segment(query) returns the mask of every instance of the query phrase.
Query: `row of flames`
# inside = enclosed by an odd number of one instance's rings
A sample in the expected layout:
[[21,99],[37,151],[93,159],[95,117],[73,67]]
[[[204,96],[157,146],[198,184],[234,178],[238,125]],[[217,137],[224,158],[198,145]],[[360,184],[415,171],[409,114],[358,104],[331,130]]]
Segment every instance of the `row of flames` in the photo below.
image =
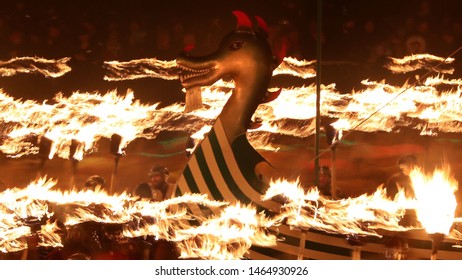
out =
[[[158,109],[159,104],[144,104],[135,99],[135,93],[129,90],[123,97],[114,90],[105,94],[75,92],[67,97],[59,93],[53,100],[40,103],[30,100],[15,99],[4,92],[0,92],[0,120],[2,124],[0,151],[11,158],[40,153],[40,142],[50,142],[48,158],[58,157],[81,160],[84,155],[95,151],[95,144],[102,138],[111,138],[115,133],[122,138],[121,149],[137,138],[153,139],[162,131],[183,131],[191,133],[197,144],[208,131],[229,97],[235,84],[221,80],[210,87],[202,87],[203,108],[188,113],[184,112],[184,104],[178,103]],[[379,131],[391,132],[403,127],[420,130],[422,135],[434,135],[439,132],[458,133],[462,132],[462,104],[460,100],[462,79],[445,79],[444,74],[452,73],[451,69],[439,69],[440,74],[425,79],[418,84],[406,84],[398,86],[366,80],[361,83],[366,89],[348,94],[339,93],[332,84],[321,87],[321,116],[338,120],[331,124],[338,131],[359,131],[372,132]],[[261,121],[262,126],[248,131],[248,137],[254,147],[261,150],[276,150],[278,145],[269,140],[271,134],[279,134],[305,138],[315,133],[316,101],[316,85],[282,89],[279,97],[273,101],[260,105],[254,115],[255,120]],[[145,59],[128,62],[107,62],[108,72],[107,80],[132,79],[148,76],[169,79],[177,78],[175,61],[166,62],[153,59]],[[429,67],[430,62],[449,63],[453,61],[427,55],[420,55],[395,60],[387,67],[394,72],[404,72]],[[288,58],[274,71],[274,75],[290,75],[306,79],[314,76],[313,61],[303,61]],[[63,69],[63,61],[53,61]],[[148,64],[152,69],[145,69]]]
[[[5,253],[26,250],[28,245],[27,239],[32,236],[39,236],[38,246],[49,247],[64,247],[61,225],[70,228],[86,222],[121,225],[123,230],[118,233],[117,240],[125,240],[138,237],[154,236],[156,238],[175,242],[181,253],[180,258],[221,259],[243,259],[252,245],[268,247],[275,246],[280,237],[270,232],[269,229],[284,223],[294,229],[314,229],[341,235],[374,236],[381,237],[379,230],[400,232],[411,230],[425,229],[428,234],[439,233],[453,240],[462,240],[462,235],[452,226],[461,219],[455,217],[457,202],[454,194],[458,187],[448,168],[438,169],[428,176],[418,168],[410,172],[415,194],[414,198],[406,197],[402,189],[394,199],[388,199],[383,188],[379,187],[376,192],[370,195],[365,194],[357,197],[335,200],[322,196],[316,187],[304,190],[298,181],[291,182],[283,180],[273,181],[266,193],[262,196],[262,200],[269,200],[281,195],[285,199],[277,215],[267,215],[262,212],[257,212],[253,205],[230,204],[226,202],[209,200],[206,195],[187,194],[160,202],[143,200],[125,193],[109,195],[103,190],[57,191],[52,189],[56,181],[43,178],[36,180],[23,189],[14,188],[8,189],[0,194],[0,251]],[[212,216],[196,216],[187,210],[189,204],[200,205],[214,209]],[[416,210],[418,224],[409,227],[399,223],[408,209]],[[31,223],[40,224],[39,228]]]
[[[458,185],[449,175],[449,170],[438,170],[428,177],[417,168],[411,174],[416,196],[410,200],[401,192],[392,200],[386,198],[384,190],[380,187],[374,194],[339,200],[334,200],[321,196],[316,188],[304,191],[298,182],[278,181],[272,183],[262,200],[283,196],[285,201],[277,215],[269,217],[262,213],[257,213],[253,206],[213,201],[202,195],[187,194],[161,202],[143,201],[126,193],[110,195],[103,191],[56,191],[52,189],[56,182],[42,177],[23,189],[11,188],[0,194],[0,251],[8,253],[27,249],[27,238],[34,235],[40,238],[39,246],[52,247],[64,246],[58,226],[72,227],[88,221],[123,225],[124,229],[118,238],[149,236],[176,242],[183,258],[206,258],[231,259],[242,258],[252,245],[274,246],[279,239],[267,229],[284,223],[296,229],[317,229],[332,233],[380,236],[378,230],[404,231],[410,229],[398,223],[407,209],[415,209],[420,226],[430,233],[440,233],[460,241],[462,235],[451,226],[459,219],[454,217],[457,204],[454,194]],[[121,149],[137,138],[154,139],[161,130],[188,131],[199,141],[208,130],[226,102],[234,83],[221,80],[212,86],[202,88],[203,108],[185,114],[183,104],[176,104],[158,109],[159,104],[143,104],[134,98],[134,92],[128,91],[124,97],[113,91],[105,94],[76,92],[68,97],[59,94],[50,102],[23,101],[14,99],[4,92],[0,92],[0,116],[2,131],[0,151],[7,156],[14,157],[39,153],[43,143],[49,143],[46,156],[49,160],[55,156],[81,161],[85,153],[91,153],[99,139],[119,135]],[[332,125],[339,131],[357,130],[370,132],[381,130],[390,132],[399,127],[409,127],[420,130],[422,134],[431,135],[441,132],[461,132],[462,110],[460,87],[462,80],[444,78],[445,74],[452,74],[453,70],[446,66],[453,61],[428,55],[421,55],[395,59],[386,67],[395,73],[405,73],[419,69],[431,69],[438,74],[416,84],[406,83],[401,86],[390,85],[384,82],[363,81],[364,90],[347,94],[338,93],[334,84],[321,86],[321,115],[338,120]],[[262,127],[249,131],[249,139],[256,149],[278,149],[268,138],[268,134],[276,133],[305,138],[315,133],[316,87],[312,86],[284,88],[276,100],[259,106],[253,118],[263,121]],[[127,62],[106,62],[108,81],[136,79],[142,77],[178,79],[176,61],[164,62],[153,58]],[[5,76],[21,73],[38,72],[50,77],[58,77],[71,70],[66,64],[68,59],[54,61],[34,58],[22,58],[0,63],[0,73]],[[274,71],[274,75],[288,75],[307,79],[315,76],[314,61],[308,62],[288,58]],[[197,204],[216,209],[211,217],[197,217],[188,212],[187,204]],[[38,229],[31,223],[40,224]]]

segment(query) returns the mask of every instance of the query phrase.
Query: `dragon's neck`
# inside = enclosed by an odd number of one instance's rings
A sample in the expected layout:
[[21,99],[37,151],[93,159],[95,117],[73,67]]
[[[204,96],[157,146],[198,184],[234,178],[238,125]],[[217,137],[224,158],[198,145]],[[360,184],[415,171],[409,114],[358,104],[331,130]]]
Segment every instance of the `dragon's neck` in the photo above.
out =
[[251,82],[247,81],[243,82],[235,80],[236,87],[235,87],[231,96],[225,105],[219,117],[222,123],[229,142],[231,143],[238,136],[246,132],[250,121],[256,109],[263,99],[267,90],[268,78],[266,77],[261,77]]

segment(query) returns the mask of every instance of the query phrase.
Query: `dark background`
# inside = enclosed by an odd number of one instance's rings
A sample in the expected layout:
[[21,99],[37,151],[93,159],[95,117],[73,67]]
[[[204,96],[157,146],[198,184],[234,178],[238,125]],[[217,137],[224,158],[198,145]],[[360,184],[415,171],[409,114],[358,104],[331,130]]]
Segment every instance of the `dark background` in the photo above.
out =
[[[247,14],[261,16],[270,27],[270,42],[276,52],[283,41],[287,46],[287,56],[310,60],[316,59],[316,0],[223,0],[219,1],[203,0],[175,0],[163,1],[151,0],[46,1],[16,0],[2,2],[0,13],[0,60],[7,60],[12,57],[33,56],[48,58],[72,57],[70,63],[73,71],[60,78],[45,80],[42,76],[24,75],[0,78],[0,86],[13,96],[40,100],[52,98],[59,91],[68,94],[73,91],[105,91],[116,88],[123,92],[129,87],[134,89],[138,98],[147,102],[175,102],[182,99],[177,82],[157,79],[143,79],[135,81],[106,82],[102,79],[104,75],[103,62],[113,60],[125,61],[138,58],[153,57],[163,60],[171,60],[176,58],[185,45],[194,44],[193,55],[205,54],[214,50],[222,37],[235,26],[235,19],[230,12],[243,9]],[[388,78],[389,83],[398,78],[382,68],[388,57],[402,57],[414,52],[408,48],[409,41],[416,40],[425,44],[423,52],[445,57],[449,55],[462,45],[462,21],[460,17],[462,2],[456,0],[436,1],[427,0],[391,1],[341,0],[324,0],[322,26],[322,79],[325,84],[335,82],[341,92],[350,92],[352,88],[360,86],[360,81],[365,78],[379,79]],[[462,61],[460,51],[454,55],[458,67]],[[400,82],[407,77],[398,77]]]

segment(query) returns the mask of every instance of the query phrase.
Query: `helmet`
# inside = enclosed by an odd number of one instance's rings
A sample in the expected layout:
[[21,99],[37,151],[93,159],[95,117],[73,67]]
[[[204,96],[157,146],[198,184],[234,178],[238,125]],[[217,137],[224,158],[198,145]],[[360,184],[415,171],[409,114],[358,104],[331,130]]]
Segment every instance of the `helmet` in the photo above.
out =
[[329,167],[327,166],[321,166],[320,169],[319,173],[327,176],[331,176],[331,171]]
[[408,164],[412,165],[417,163],[417,159],[415,155],[413,154],[406,154],[402,156],[398,159],[398,165],[404,164]]
[[161,173],[159,174],[163,174],[167,176],[169,175],[169,171],[166,167],[157,165],[151,168],[148,174],[150,176],[152,176]]
[[97,175],[92,175],[87,179],[85,183],[85,187],[90,188],[94,188],[97,186],[101,186],[99,187],[104,188],[106,185],[105,179],[101,176]]

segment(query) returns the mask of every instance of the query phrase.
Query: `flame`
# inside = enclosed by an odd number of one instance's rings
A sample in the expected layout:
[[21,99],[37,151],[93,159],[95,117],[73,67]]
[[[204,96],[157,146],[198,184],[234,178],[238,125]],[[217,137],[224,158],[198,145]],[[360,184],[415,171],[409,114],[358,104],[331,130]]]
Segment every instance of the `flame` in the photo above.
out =
[[[103,80],[111,81],[130,80],[144,78],[159,78],[169,80],[174,80],[179,78],[179,69],[177,66],[176,60],[168,61],[161,60],[154,58],[144,58],[124,62],[114,61],[109,61],[103,62],[107,72]],[[274,75],[281,75],[286,74],[303,78],[303,79],[315,77],[315,71],[313,65],[315,61],[298,60],[290,57],[285,57],[280,65],[274,70]]]
[[15,75],[19,73],[38,73],[42,74],[46,77],[50,77],[55,78],[62,76],[72,70],[67,64],[70,59],[71,58],[67,57],[56,60],[47,59],[35,57],[17,57],[11,59],[7,61],[0,61],[0,76],[11,76]]
[[[381,185],[372,195],[364,194],[357,197],[338,200],[333,200],[321,195],[315,186],[307,190],[303,189],[298,180],[292,182],[281,179],[271,182],[270,187],[262,199],[265,200],[283,197],[284,204],[281,209],[281,219],[286,220],[287,224],[293,227],[303,229],[312,228],[332,233],[341,234],[369,235],[380,236],[377,232],[378,229],[392,231],[404,231],[412,229],[424,228],[428,234],[439,233],[448,235],[455,221],[461,218],[455,218],[455,211],[457,203],[454,193],[458,189],[457,182],[449,176],[449,168],[435,170],[431,176],[426,176],[418,166],[410,172],[415,197],[406,196],[404,189],[400,189],[394,199],[387,198],[385,191]],[[416,210],[417,218],[421,226],[417,225],[403,226],[400,222],[408,209]],[[451,233],[452,238],[460,239],[462,235],[454,229]]]
[[[348,94],[341,94],[337,92],[334,85],[322,86],[321,97],[321,116],[336,119],[334,127],[338,130],[345,131],[352,131],[375,132],[379,131],[390,132],[396,131],[401,127],[405,127],[420,130],[422,135],[435,135],[440,132],[453,133],[461,133],[460,125],[462,104],[460,100],[460,80],[446,79],[442,77],[430,77],[420,86],[405,84],[401,86],[395,86],[382,82],[366,80],[362,82],[366,89]],[[283,89],[278,99],[269,103],[261,104],[257,110],[254,117],[262,121],[263,125],[255,130],[251,130],[249,134],[257,133],[256,137],[250,136],[251,142],[261,149],[273,146],[269,143],[266,147],[268,135],[279,134],[305,138],[315,133],[315,110],[316,90],[314,85],[306,87]],[[448,84],[453,85],[452,89],[442,91],[437,87]]]
[[[27,239],[34,235],[38,236],[38,246],[63,247],[65,240],[58,222],[68,229],[86,222],[93,222],[105,224],[117,224],[124,228],[121,234],[114,237],[118,240],[146,236],[177,242],[183,258],[224,259],[238,259],[244,256],[252,245],[270,246],[275,244],[276,236],[267,232],[267,228],[275,224],[273,220],[266,217],[252,206],[234,205],[221,201],[209,200],[205,194],[187,194],[159,202],[141,200],[126,193],[109,195],[103,190],[60,191],[51,189],[56,185],[56,181],[43,178],[30,183],[25,189],[11,188],[0,194],[1,209],[0,216],[0,252],[12,252],[27,249]],[[192,205],[196,207],[200,205],[211,209],[212,215],[197,215],[187,210]]]
[[27,241],[25,237],[29,236],[31,233],[30,227],[26,226],[19,226],[11,229],[7,229],[1,228],[0,241],[0,252],[6,253],[10,252],[14,252],[23,250],[27,248]]
[[[402,192],[392,200],[386,198],[385,191],[380,187],[371,195],[365,194],[359,197],[335,200],[322,196],[315,187],[305,191],[298,182],[274,181],[263,200],[282,196],[284,201],[278,216],[270,219],[250,206],[234,205],[211,201],[205,197],[189,195],[162,202],[139,201],[125,193],[110,196],[103,191],[56,191],[51,189],[57,182],[43,178],[32,183],[25,189],[9,189],[0,195],[0,251],[7,252],[21,250],[27,247],[26,238],[34,233],[31,224],[48,222],[40,228],[41,246],[62,246],[57,226],[49,221],[53,216],[69,228],[88,221],[126,225],[121,237],[126,238],[150,235],[179,243],[183,258],[227,259],[242,258],[253,243],[271,247],[276,241],[276,237],[266,231],[269,226],[276,225],[282,221],[295,228],[313,228],[332,233],[381,236],[376,230],[406,231],[410,229],[399,224],[406,209],[416,209],[419,220],[429,233],[448,233],[454,221],[455,200],[453,196],[455,183],[447,181],[446,173],[435,172],[430,180],[420,173],[412,174],[416,199],[407,199]],[[16,100],[4,93],[0,92],[0,118],[6,126],[0,148],[3,153],[13,157],[40,152],[36,142],[50,140],[49,160],[55,156],[80,160],[84,154],[92,151],[97,140],[117,134],[122,137],[121,150],[133,140],[140,137],[153,138],[162,130],[179,130],[195,133],[196,141],[204,135],[227,101],[234,86],[233,82],[220,80],[210,87],[202,87],[204,105],[202,109],[184,114],[183,104],[174,104],[157,110],[158,104],[141,104],[130,90],[125,96],[120,96],[114,91],[104,94],[75,92],[68,98],[59,93],[51,103]],[[337,130],[382,131],[390,132],[401,126],[421,130],[422,134],[434,134],[438,132],[461,132],[460,79],[446,79],[443,75],[427,78],[418,85],[406,83],[400,86],[366,80],[361,83],[366,89],[346,94],[337,92],[334,84],[321,86],[321,115],[337,119],[334,125]],[[316,86],[310,85],[283,89],[278,99],[260,105],[253,118],[264,121],[262,126],[249,132],[252,144],[259,144],[258,149],[274,149],[267,136],[273,132],[303,138],[313,134],[316,102]],[[132,79],[147,77],[178,79],[175,61],[166,62],[154,59],[143,59],[126,63],[106,62],[109,73],[105,80]],[[280,69],[276,69],[275,75],[286,74],[306,78],[313,77],[311,62],[286,59]],[[408,69],[408,65],[423,59],[444,63],[453,61],[430,56],[417,56],[393,61],[405,72],[428,66],[427,62]],[[183,205],[203,205],[211,209],[212,216],[196,216]],[[448,207],[428,207],[435,203],[435,196]],[[440,85],[453,86],[448,91],[438,90]],[[77,145],[74,155],[70,152],[72,144]],[[192,225],[191,220],[200,224]]]
[[[402,189],[394,199],[387,198],[386,192],[381,186],[372,194],[364,194],[357,197],[335,200],[322,196],[315,186],[304,190],[298,180],[291,182],[282,179],[271,182],[269,190],[262,196],[262,200],[275,199],[283,202],[278,215],[269,217],[252,206],[209,200],[206,195],[196,194],[187,194],[159,202],[141,200],[126,193],[109,195],[103,190],[60,191],[52,189],[57,181],[42,178],[30,183],[25,189],[11,188],[0,194],[1,209],[0,216],[0,252],[12,252],[27,249],[27,238],[36,234],[39,238],[38,246],[63,247],[63,238],[56,221],[69,228],[87,222],[119,224],[124,230],[115,238],[122,239],[149,236],[175,242],[181,252],[181,258],[222,259],[243,259],[252,245],[267,246],[274,246],[278,240],[276,235],[270,232],[268,228],[285,223],[295,229],[315,229],[336,234],[364,236],[381,236],[379,230],[396,231],[425,228],[428,233],[442,233],[448,235],[453,223],[461,218],[454,218],[456,203],[454,193],[457,187],[446,171],[435,171],[432,177],[427,177],[418,169],[413,169],[411,176],[416,196],[412,198],[407,197]],[[407,226],[399,224],[407,209],[416,209],[418,220],[422,226]],[[206,215],[202,212],[188,211],[199,205],[210,210],[210,215]],[[459,232],[452,230],[451,237],[461,240]]]
[[141,105],[139,101],[135,101],[133,92],[129,91],[125,96],[119,96],[113,91],[103,95],[96,94],[74,93],[69,97],[58,94],[55,98],[53,104],[44,103],[40,104],[29,100],[24,102],[15,100],[3,93],[0,93],[1,110],[0,117],[5,123],[12,123],[6,133],[6,138],[1,145],[0,150],[12,157],[19,157],[23,155],[39,153],[38,147],[32,143],[31,136],[40,135],[52,141],[49,158],[53,158],[56,152],[60,158],[70,158],[69,150],[73,140],[82,143],[76,158],[81,158],[83,152],[92,152],[95,142],[102,138],[109,138],[115,133],[121,134],[126,144],[138,137],[150,137],[143,133],[143,129],[150,126],[153,122],[152,115],[156,113],[157,104],[151,105]]
[[273,76],[282,75],[288,75],[305,79],[312,78],[316,76],[316,72],[314,68],[315,60],[308,61],[304,60],[300,60],[290,57],[285,57],[282,62],[273,72]]
[[[349,94],[341,94],[335,90],[335,84],[321,86],[321,115],[342,120],[352,125],[348,128],[366,132],[381,130],[389,132],[401,126],[411,127],[421,130],[423,135],[434,134],[438,132],[460,132],[460,126],[453,126],[462,119],[459,114],[461,105],[458,99],[460,92],[458,87],[442,94],[437,87],[442,84],[460,86],[460,80],[450,80],[443,77],[428,77],[425,81],[421,81],[424,86],[409,85],[395,86],[380,82],[366,80],[361,82],[367,89]],[[250,131],[274,133],[277,128],[277,133],[290,135],[302,138],[313,134],[314,130],[300,129],[300,122],[309,123],[315,118],[315,113],[316,88],[314,84],[306,87],[284,89],[279,98],[269,103],[260,105],[254,117],[265,122],[260,129]],[[228,92],[234,87],[233,83],[220,80],[210,87],[203,87],[202,92],[206,107],[194,113],[202,118],[212,119],[217,116],[229,97]],[[443,58],[428,54],[420,54],[399,58],[389,58],[393,61],[386,66],[394,72],[408,72],[424,67],[428,68],[430,63],[449,64],[453,62],[453,58]],[[297,60],[289,57],[284,59],[283,63],[274,71],[273,75],[285,74],[306,79],[314,76],[312,65],[314,61]],[[108,62],[113,68],[128,66],[125,72],[119,72],[120,79],[133,79],[141,70],[133,70],[139,63],[142,70],[145,65],[145,60],[138,60],[124,63]],[[154,77],[169,78],[177,78],[177,73],[173,70],[176,66],[176,62],[160,62],[154,59],[150,63],[161,69]],[[431,69],[439,73],[452,74],[435,66]],[[135,71],[134,77],[129,71]]]
[[[198,112],[183,114],[184,106],[180,104],[174,104],[157,110],[159,103],[153,104],[143,104],[138,100],[134,100],[134,93],[129,90],[125,96],[119,96],[115,90],[102,95],[95,93],[83,93],[75,92],[69,98],[59,94],[54,98],[52,105],[45,102],[41,104],[30,100],[24,101],[16,100],[0,91],[0,118],[6,126],[0,147],[0,151],[13,158],[40,153],[38,142],[45,138],[51,142],[50,153],[45,156],[50,159],[56,156],[67,159],[71,158],[77,160],[83,159],[83,155],[95,151],[95,143],[104,137],[109,139],[115,134],[121,135],[122,140],[119,149],[123,150],[132,140],[139,138],[153,139],[162,131],[188,131],[194,133],[199,131],[211,123],[212,119],[206,119],[196,116]],[[73,145],[77,145],[75,154],[71,155],[70,151]]]
[[448,167],[441,169],[436,169],[431,176],[427,176],[421,172],[419,168],[413,169],[410,174],[416,199],[416,212],[419,220],[429,234],[440,233],[448,235],[451,228],[455,220],[455,212],[457,205],[455,194],[458,188],[457,182],[452,178],[450,176],[450,171]]
[[399,231],[409,230],[398,223],[402,218],[409,203],[401,195],[395,200],[386,199],[386,191],[379,187],[376,192],[371,195],[365,194],[358,197],[338,200],[333,200],[319,194],[319,190],[315,187],[304,190],[298,180],[294,181],[287,181],[283,179],[270,182],[270,187],[262,199],[266,200],[278,197],[284,197],[284,203],[281,209],[280,219],[285,220],[288,225],[294,228],[303,229],[315,229],[324,231],[329,233],[349,235],[351,234],[367,236],[382,236],[375,230],[379,229]]
[[[225,202],[210,201],[203,195],[184,194],[184,196],[170,199],[159,203],[152,203],[144,201],[137,203],[136,212],[143,217],[150,217],[147,222],[139,222],[137,227],[130,226],[125,229],[123,235],[127,237],[154,236],[159,239],[174,241],[180,249],[180,258],[221,259],[242,259],[252,245],[269,246],[275,245],[276,236],[268,233],[266,229],[274,224],[274,221],[266,217],[261,213],[257,213],[253,206],[243,206],[239,204],[229,205]],[[210,216],[199,216],[188,213],[185,207],[172,207],[172,205],[180,205],[185,203],[189,204],[193,203],[202,205],[213,209],[214,214]],[[199,222],[199,225],[194,225],[190,220]]]
[[[152,202],[144,200],[136,202],[134,206],[129,209],[130,214],[134,216],[138,227],[131,226],[124,229],[123,235],[127,237],[154,236],[159,239],[172,240],[176,240],[176,232],[181,229],[191,227],[189,221],[192,220],[202,222],[207,218],[202,216],[194,216],[188,212],[185,205],[192,204],[205,206],[211,208],[219,208],[229,203],[209,200],[206,195],[198,194],[184,194],[183,196],[173,198],[159,202]],[[141,217],[148,217],[147,221],[140,222]]]
[[103,63],[108,72],[107,73],[104,78],[104,80],[111,81],[130,80],[149,77],[154,78],[160,78],[170,80],[174,79],[178,79],[178,74],[175,70],[176,65],[177,65],[175,60],[171,61],[166,61],[160,60],[153,58],[144,58],[125,62],[113,61],[107,61]]
[[[413,55],[402,57],[404,58],[395,58],[391,57],[391,62],[384,66],[394,73],[405,73],[413,71],[420,69],[425,69],[442,73],[449,74],[453,74],[454,70],[453,68],[445,69],[438,68],[444,64],[449,64],[455,61],[453,58],[443,58],[436,56],[428,54],[413,54]],[[432,63],[438,65],[431,65]]]
[[[102,138],[109,138],[114,134],[122,135],[121,151],[136,138],[154,139],[160,131],[185,131],[193,134],[197,145],[208,130],[226,103],[234,86],[234,81],[219,80],[213,86],[201,88],[204,106],[200,109],[185,113],[183,104],[177,103],[157,110],[158,104],[143,104],[134,98],[134,93],[129,90],[125,96],[120,96],[114,91],[105,94],[93,93],[74,93],[68,98],[59,93],[51,103],[46,101],[41,104],[29,100],[25,101],[16,100],[4,93],[0,93],[0,118],[4,125],[3,137],[0,147],[0,151],[10,157],[19,157],[40,152],[37,144],[43,138],[49,139],[51,143],[49,158],[57,157],[81,160],[85,154],[92,153],[95,149],[95,143]],[[333,84],[321,86],[321,115],[338,120],[334,124],[341,127],[340,131],[391,132],[403,127],[407,127],[420,130],[422,135],[435,135],[439,132],[461,133],[461,123],[460,79],[448,79],[441,75],[421,81],[420,85],[405,84],[397,86],[381,82],[366,80],[361,82],[365,89],[347,94],[338,92]],[[259,150],[277,150],[278,146],[271,135],[276,134],[287,135],[304,139],[315,133],[316,86],[314,84],[302,87],[284,88],[277,99],[260,105],[252,118],[262,122],[261,127],[248,131],[249,141]],[[134,67],[138,64],[155,64],[159,71],[167,76],[175,75],[175,61],[165,62],[154,60],[134,61],[120,65],[116,62],[107,62],[112,68]],[[301,67],[300,71],[306,74],[311,63],[288,58],[284,62],[293,68]],[[74,154],[70,153],[72,143],[79,143]],[[443,85],[452,87],[443,91],[438,89]],[[436,57],[431,57],[436,61],[447,61]],[[416,56],[411,59],[417,60],[421,56]]]
[[59,228],[57,224],[57,221],[53,222],[47,221],[46,224],[41,226],[41,231],[37,234],[39,235],[39,239],[38,246],[47,247],[63,247],[61,234],[60,236],[59,232]]
[[264,229],[273,225],[274,221],[266,217],[261,213],[256,213],[255,208],[250,206],[243,206],[238,203],[227,207],[218,215],[207,220],[199,226],[178,231],[177,234],[181,241],[178,243],[181,250],[181,258],[229,259],[242,259],[252,245],[267,246],[275,246],[277,240],[275,235],[269,233]]

